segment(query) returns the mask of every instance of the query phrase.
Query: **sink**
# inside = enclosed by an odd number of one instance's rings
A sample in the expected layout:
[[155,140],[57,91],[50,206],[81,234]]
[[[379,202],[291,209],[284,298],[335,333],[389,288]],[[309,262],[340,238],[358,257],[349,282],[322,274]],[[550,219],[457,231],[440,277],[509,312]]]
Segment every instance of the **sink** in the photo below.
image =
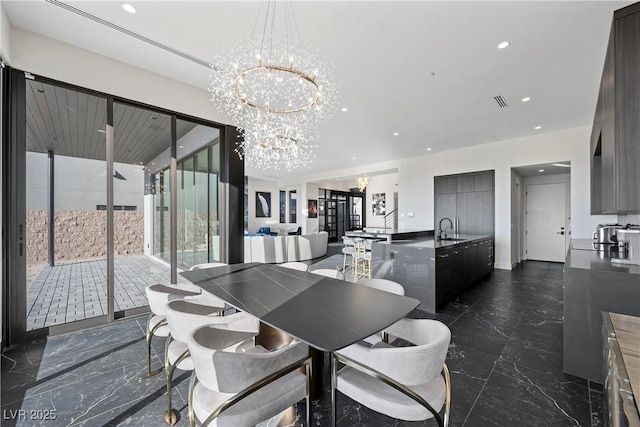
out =
[[442,241],[462,241],[469,240],[464,238],[449,237],[445,237],[440,239]]

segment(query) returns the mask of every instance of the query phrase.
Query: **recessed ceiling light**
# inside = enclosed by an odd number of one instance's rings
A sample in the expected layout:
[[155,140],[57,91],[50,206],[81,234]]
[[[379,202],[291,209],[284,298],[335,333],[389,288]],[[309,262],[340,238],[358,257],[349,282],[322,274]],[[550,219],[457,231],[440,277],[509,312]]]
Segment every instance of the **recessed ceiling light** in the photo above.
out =
[[345,107],[344,107],[340,110],[343,112],[347,112],[349,110]]
[[522,102],[527,102],[531,100],[531,98],[529,97],[524,97],[523,99],[522,97]]
[[400,134],[398,132],[394,132],[393,134],[394,136],[398,136]]
[[510,44],[510,42],[506,41],[502,41],[504,42],[501,42],[498,46],[499,49],[503,49],[509,46]]
[[570,164],[558,163],[554,163],[551,165],[558,167],[562,167],[569,168],[571,167]]
[[182,149],[185,147],[183,145],[179,145],[179,148]]
[[356,157],[352,157],[351,159],[355,161],[356,159]]
[[539,169],[539,172],[544,172],[544,169]]
[[539,130],[543,127],[539,126],[535,126],[534,128],[535,130]]
[[136,13],[136,8],[130,4],[125,4],[127,3],[123,4],[122,3],[122,8],[127,12],[132,14]]
[[431,151],[432,149],[431,148],[427,148],[427,151]]

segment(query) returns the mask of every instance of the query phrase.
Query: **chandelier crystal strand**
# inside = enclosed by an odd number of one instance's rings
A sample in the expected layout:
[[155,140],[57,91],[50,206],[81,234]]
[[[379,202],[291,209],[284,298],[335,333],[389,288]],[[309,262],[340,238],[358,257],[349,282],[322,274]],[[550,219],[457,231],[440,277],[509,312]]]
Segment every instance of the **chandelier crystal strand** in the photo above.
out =
[[277,169],[284,167],[289,170],[310,165],[313,157],[312,150],[319,123],[333,115],[338,104],[337,87],[332,78],[333,68],[328,62],[322,61],[316,51],[302,44],[288,34],[293,27],[297,31],[290,8],[285,7],[285,37],[276,36],[275,13],[275,0],[268,5],[261,35],[227,49],[214,57],[210,89],[211,99],[221,111],[231,118],[232,124],[244,130],[245,141],[236,151],[245,158],[248,163],[261,168]]

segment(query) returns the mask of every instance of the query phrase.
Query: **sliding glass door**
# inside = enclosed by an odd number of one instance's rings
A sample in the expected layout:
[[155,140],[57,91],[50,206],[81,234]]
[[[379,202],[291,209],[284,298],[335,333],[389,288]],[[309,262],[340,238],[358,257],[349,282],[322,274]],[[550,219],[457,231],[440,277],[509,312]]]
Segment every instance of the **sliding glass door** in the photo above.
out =
[[215,128],[192,123],[182,120],[178,120],[178,128],[186,131],[178,140],[177,189],[177,197],[178,201],[177,210],[178,235],[177,240],[178,264],[180,268],[187,269],[197,264],[220,261],[220,237],[218,207],[218,192],[220,168],[219,137],[219,130]]
[[8,344],[85,327],[148,310],[144,287],[154,283],[179,283],[185,281],[177,273],[196,264],[221,260],[219,193],[221,172],[220,129],[195,120],[187,120],[173,113],[133,103],[47,79],[25,77],[24,73],[12,69],[10,149],[4,150],[11,158],[3,158],[3,176],[8,216],[2,218],[7,230],[5,264],[10,266],[7,273],[9,313],[4,313],[9,327]]
[[33,80],[26,80],[26,108],[25,217],[26,281],[20,285],[26,289],[26,331],[107,315],[107,283],[106,188],[105,184],[107,99],[79,91]]

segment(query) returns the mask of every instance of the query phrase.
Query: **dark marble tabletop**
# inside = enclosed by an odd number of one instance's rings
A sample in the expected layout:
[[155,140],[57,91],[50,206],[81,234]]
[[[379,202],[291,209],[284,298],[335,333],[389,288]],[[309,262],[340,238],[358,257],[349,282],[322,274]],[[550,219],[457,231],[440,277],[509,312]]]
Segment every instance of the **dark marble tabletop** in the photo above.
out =
[[261,321],[285,332],[321,351],[332,351],[340,349],[382,330],[404,316],[419,305],[418,300],[377,290],[353,283],[263,263],[246,263],[179,273],[193,283],[212,293],[234,307],[258,317]]

